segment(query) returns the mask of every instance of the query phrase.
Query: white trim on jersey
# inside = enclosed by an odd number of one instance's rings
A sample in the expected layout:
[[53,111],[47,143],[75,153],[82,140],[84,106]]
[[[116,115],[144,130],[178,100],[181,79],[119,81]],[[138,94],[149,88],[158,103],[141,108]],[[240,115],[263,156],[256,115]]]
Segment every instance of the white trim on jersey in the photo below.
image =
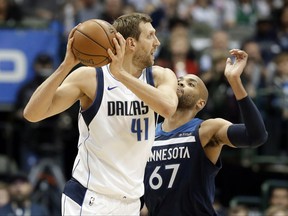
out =
[[188,142],[194,142],[196,141],[195,136],[187,136],[189,137],[184,137],[172,138],[168,140],[160,140],[154,141],[153,147],[154,146],[162,146],[167,145],[180,144]]

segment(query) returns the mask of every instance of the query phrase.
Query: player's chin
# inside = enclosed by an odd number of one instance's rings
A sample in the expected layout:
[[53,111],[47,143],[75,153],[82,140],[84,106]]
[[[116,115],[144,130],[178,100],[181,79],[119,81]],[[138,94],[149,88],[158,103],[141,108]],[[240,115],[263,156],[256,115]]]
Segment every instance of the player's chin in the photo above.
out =
[[177,89],[176,93],[178,97],[181,97],[184,93],[182,89],[178,88]]
[[147,60],[145,65],[147,66],[145,67],[150,67],[154,65],[154,59],[150,59],[148,62]]
[[155,57],[153,56],[152,55],[150,62],[151,66],[154,65],[155,61]]

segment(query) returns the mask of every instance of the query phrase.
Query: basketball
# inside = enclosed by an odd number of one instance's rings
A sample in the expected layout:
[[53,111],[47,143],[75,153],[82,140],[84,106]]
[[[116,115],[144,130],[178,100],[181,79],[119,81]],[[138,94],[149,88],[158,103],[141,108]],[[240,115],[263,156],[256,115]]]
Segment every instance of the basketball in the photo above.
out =
[[109,47],[113,53],[116,53],[113,41],[112,40],[115,36],[116,31],[114,27],[109,23],[103,20],[97,19],[90,19],[80,24],[77,28],[74,33],[74,39],[73,43],[72,48],[74,54],[79,60],[83,65],[96,67],[100,67],[107,64],[111,62],[111,60],[107,52]]

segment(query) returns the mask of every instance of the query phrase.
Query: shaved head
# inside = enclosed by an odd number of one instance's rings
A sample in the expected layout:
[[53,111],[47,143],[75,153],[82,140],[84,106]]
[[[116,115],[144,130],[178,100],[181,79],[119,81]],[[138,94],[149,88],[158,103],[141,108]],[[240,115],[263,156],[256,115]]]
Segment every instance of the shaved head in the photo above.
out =
[[189,74],[184,77],[186,77],[196,80],[197,84],[197,88],[199,89],[199,98],[205,100],[203,101],[207,102],[209,94],[206,86],[202,80],[196,75],[192,74]]

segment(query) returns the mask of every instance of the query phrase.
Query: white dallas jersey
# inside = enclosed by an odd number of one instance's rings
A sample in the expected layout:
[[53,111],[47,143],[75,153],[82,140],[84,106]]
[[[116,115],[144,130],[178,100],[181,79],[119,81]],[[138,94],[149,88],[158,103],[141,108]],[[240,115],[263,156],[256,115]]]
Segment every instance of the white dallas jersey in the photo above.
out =
[[[153,110],[120,82],[111,76],[108,65],[101,68],[97,68],[97,95],[95,100],[90,108],[79,113],[79,131],[78,154],[75,160],[73,170],[72,176],[77,180],[85,187],[98,193],[117,198],[139,199],[144,193],[144,187],[143,182],[145,165],[149,157],[155,133],[155,118]],[[153,81],[151,68],[146,68],[138,79],[146,83],[153,85]]]

